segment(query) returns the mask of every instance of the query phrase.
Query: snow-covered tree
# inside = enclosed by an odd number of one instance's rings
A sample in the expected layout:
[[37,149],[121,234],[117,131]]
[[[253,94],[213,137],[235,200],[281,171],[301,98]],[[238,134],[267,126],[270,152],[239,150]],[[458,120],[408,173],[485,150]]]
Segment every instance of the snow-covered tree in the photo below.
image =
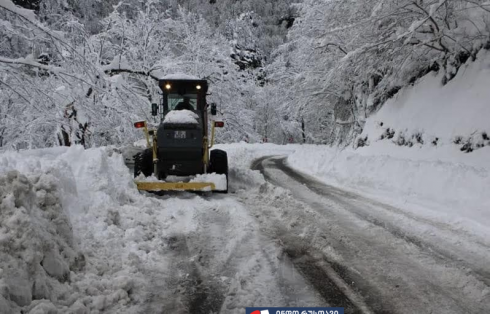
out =
[[299,7],[300,16],[289,33],[289,41],[275,52],[275,59],[270,68],[277,89],[291,91],[282,102],[293,117],[307,120],[311,141],[349,144],[362,129],[366,117],[377,109],[401,88],[410,84],[431,70],[445,71],[447,80],[453,78],[461,63],[470,58],[475,58],[479,49],[488,45],[490,18],[488,3],[482,0],[443,0],[415,1],[411,0],[321,1],[306,0]]
[[203,17],[180,8],[175,14],[161,8],[158,1],[149,1],[129,14],[122,4],[115,6],[112,12],[97,23],[103,31],[92,34],[75,14],[68,14],[48,26],[44,24],[30,11],[20,9],[8,1],[9,7],[0,7],[3,20],[0,31],[5,32],[15,45],[1,53],[0,66],[3,71],[2,91],[10,91],[2,94],[2,119],[9,122],[13,129],[2,130],[2,145],[16,148],[79,144],[88,146],[124,143],[133,141],[141,134],[132,128],[132,122],[141,119],[150,119],[150,103],[159,101],[158,78],[169,73],[183,72],[207,79],[211,82],[211,102],[217,102],[228,123],[229,127],[217,137],[221,140],[236,140],[248,136],[258,138],[253,127],[255,84],[253,73],[241,70],[230,56],[235,44],[214,30]]

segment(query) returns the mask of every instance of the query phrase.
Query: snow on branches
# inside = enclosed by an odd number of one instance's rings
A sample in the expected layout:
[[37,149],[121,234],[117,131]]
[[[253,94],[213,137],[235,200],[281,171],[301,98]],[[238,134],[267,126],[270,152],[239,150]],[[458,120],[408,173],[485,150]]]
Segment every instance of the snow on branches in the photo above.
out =
[[[306,120],[307,132],[313,142],[323,142],[349,144],[362,129],[367,116],[379,109],[386,100],[394,95],[403,87],[411,84],[430,71],[445,71],[444,84],[455,76],[460,66],[469,59],[474,61],[479,50],[490,45],[490,4],[483,0],[435,0],[423,1],[407,0],[325,1],[305,0],[299,7],[300,17],[289,33],[289,41],[275,52],[275,61],[268,67],[277,81],[276,88],[284,92],[278,103],[296,121]],[[305,130],[296,129],[296,138]]]
[[232,140],[254,131],[251,121],[254,115],[248,114],[238,119],[232,119],[249,99],[242,91],[254,85],[254,75],[240,71],[229,55],[233,44],[213,29],[203,17],[180,8],[171,13],[156,0],[133,6],[130,11],[123,5],[118,5],[98,20],[95,26],[69,13],[61,15],[59,20],[53,20],[49,12],[58,13],[58,8],[49,1],[44,2],[39,14],[47,25],[41,23],[31,11],[17,7],[7,0],[1,0],[0,5],[0,34],[8,45],[0,45],[0,147],[19,149],[63,145],[82,144],[86,146],[116,144],[135,141],[140,135],[132,126],[132,121],[143,119],[151,120],[150,103],[161,101],[157,82],[159,77],[171,73],[181,72],[207,79],[211,82],[211,91],[227,91],[213,94],[208,101],[219,103],[222,115],[230,117],[230,128],[234,128],[234,133],[220,132],[217,139]]

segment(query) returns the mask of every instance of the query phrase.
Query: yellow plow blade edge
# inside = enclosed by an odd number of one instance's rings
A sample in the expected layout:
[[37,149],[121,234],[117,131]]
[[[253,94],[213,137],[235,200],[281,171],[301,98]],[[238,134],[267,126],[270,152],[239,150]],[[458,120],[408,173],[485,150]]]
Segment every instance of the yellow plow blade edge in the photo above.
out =
[[157,182],[136,182],[138,190],[149,191],[212,191],[216,189],[215,185],[214,183],[200,182],[187,183]]

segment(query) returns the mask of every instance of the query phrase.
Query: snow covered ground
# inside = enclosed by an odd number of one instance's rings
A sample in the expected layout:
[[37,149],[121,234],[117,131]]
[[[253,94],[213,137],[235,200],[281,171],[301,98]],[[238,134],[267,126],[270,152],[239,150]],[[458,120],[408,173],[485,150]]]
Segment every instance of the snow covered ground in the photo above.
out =
[[[140,147],[84,149],[80,147],[58,148],[0,153],[0,313],[224,313],[242,313],[245,306],[307,306],[342,305],[354,312],[369,313],[379,311],[403,313],[424,303],[433,310],[481,313],[490,297],[490,272],[488,265],[490,242],[490,142],[488,138],[489,58],[485,57],[461,69],[457,77],[446,86],[440,86],[440,78],[429,75],[413,87],[404,90],[368,120],[358,148],[339,149],[312,145],[234,144],[217,146],[229,154],[230,178],[228,195],[199,195],[188,193],[169,193],[163,196],[138,192],[126,163]],[[327,184],[323,184],[293,171],[288,165]]]
[[490,194],[488,190],[490,186],[490,147],[483,148],[470,154],[463,153],[456,147],[447,146],[442,148],[426,147],[409,148],[397,146],[391,143],[381,142],[355,150],[348,148],[342,151],[322,146],[307,146],[299,147],[289,156],[288,161],[292,166],[323,181],[335,186],[373,197],[424,216],[453,224],[472,232],[490,232]]
[[[333,238],[322,236],[326,226],[343,235],[331,220],[317,215],[315,204],[329,204],[327,200],[310,197],[311,205],[288,190],[288,179],[283,179],[286,188],[269,185],[261,173],[250,169],[254,160],[266,156],[289,155],[289,161],[306,172],[315,173],[320,179],[330,182],[329,173],[337,180],[343,172],[320,167],[326,160],[337,169],[366,157],[357,152],[349,152],[355,157],[335,160],[342,154],[324,147],[241,143],[218,146],[228,151],[230,158],[230,194],[209,196],[186,193],[172,193],[162,196],[138,192],[118,148],[102,148],[85,150],[80,147],[63,148],[1,153],[0,161],[0,313],[109,313],[186,313],[198,311],[205,313],[243,313],[243,307],[267,305],[288,306],[338,305],[339,301],[356,310],[367,307],[363,298],[343,282],[335,270],[317,264],[317,259],[309,253],[320,249],[329,253],[337,262],[342,261]],[[426,235],[439,233],[434,226],[423,221],[413,226],[413,220],[380,213],[379,217],[410,229],[410,233]],[[472,286],[468,293],[469,300],[484,300],[489,294],[482,284],[458,275]],[[479,257],[484,255],[479,246],[465,245],[463,250],[474,250],[468,263],[485,276]],[[322,276],[343,288],[336,292],[325,289],[313,279]],[[353,175],[350,181],[334,181],[351,189],[362,187],[357,178]],[[379,205],[363,203],[376,218]],[[473,233],[489,229],[482,218]],[[451,243],[469,241],[452,236],[442,237]],[[416,212],[416,218],[439,208],[428,207],[427,211]],[[389,163],[381,156],[370,155],[369,159]],[[339,294],[348,296],[345,300],[325,297]],[[402,167],[411,167],[411,162],[399,161]],[[399,255],[405,250],[395,241]],[[306,259],[292,257],[309,252]],[[384,183],[394,182],[384,173]],[[453,214],[466,218],[465,214],[454,210]],[[460,169],[455,166],[446,168],[447,172]],[[369,267],[358,264],[357,269]],[[489,245],[485,239],[481,245]]]
[[[484,145],[488,145],[490,129],[490,107],[488,103],[490,95],[490,52],[482,49],[475,62],[469,62],[461,67],[457,75],[443,87],[442,82],[443,74],[430,73],[421,79],[413,86],[402,89],[397,95],[387,101],[377,113],[368,118],[361,137],[366,137],[370,143],[376,143],[383,136],[385,141],[397,143],[402,146],[409,146],[412,142],[416,147],[421,145],[441,147],[455,144],[461,148],[464,144],[469,143],[474,151]],[[393,136],[388,136],[390,132]],[[455,156],[453,152],[450,156]]]
[[[173,309],[175,313],[184,313],[204,307],[218,312],[221,306],[228,308],[224,312],[231,313],[251,304],[283,304],[274,289],[269,293],[257,292],[255,287],[267,285],[272,278],[270,264],[262,271],[267,255],[276,256],[276,247],[273,242],[261,238],[245,208],[230,196],[216,196],[208,197],[187,193],[178,193],[160,196],[138,192],[122,155],[112,148],[104,148],[84,150],[81,146],[5,153],[0,154],[0,291],[0,313],[93,313],[158,313]],[[234,181],[234,189],[264,181],[259,174],[248,169],[251,161],[257,154],[238,144],[235,155],[232,173],[247,173],[242,182]],[[223,284],[236,292],[225,300],[204,301],[199,299],[213,299],[212,294],[227,295],[221,291]]]

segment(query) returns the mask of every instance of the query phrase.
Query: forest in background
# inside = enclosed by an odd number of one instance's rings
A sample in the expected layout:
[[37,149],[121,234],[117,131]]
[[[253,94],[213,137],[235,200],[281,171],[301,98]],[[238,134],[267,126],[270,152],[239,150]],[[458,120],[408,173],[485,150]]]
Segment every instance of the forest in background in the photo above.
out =
[[217,103],[228,125],[219,135],[220,142],[251,141],[318,143],[346,146],[355,145],[367,118],[404,87],[412,84],[431,71],[444,72],[443,85],[455,76],[462,64],[474,60],[481,49],[490,49],[490,2],[486,0],[295,0],[212,0],[206,1],[190,0],[146,1],[0,0],[0,149],[40,148],[61,145],[82,144],[87,147],[130,143],[142,137],[133,127],[133,121],[144,119],[151,121],[150,104],[160,99],[156,79],[165,74],[181,72],[209,79],[211,86],[209,101]]

